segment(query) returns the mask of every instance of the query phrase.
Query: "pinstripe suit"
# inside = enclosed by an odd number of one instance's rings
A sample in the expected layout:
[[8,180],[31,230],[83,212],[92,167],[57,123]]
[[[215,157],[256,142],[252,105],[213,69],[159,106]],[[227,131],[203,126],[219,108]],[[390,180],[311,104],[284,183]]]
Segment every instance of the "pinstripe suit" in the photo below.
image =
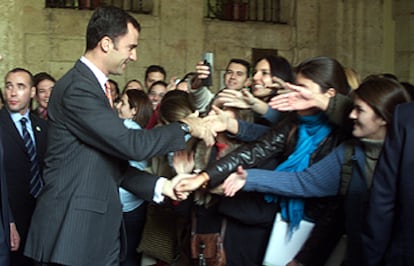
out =
[[48,109],[49,120],[48,143],[44,172],[45,186],[38,200],[24,253],[38,261],[71,265],[118,265],[122,211],[118,193],[118,184],[122,182],[123,186],[133,190],[141,198],[151,200],[153,196],[154,184],[158,178],[129,167],[126,160],[144,160],[157,155],[185,148],[184,132],[178,123],[148,131],[142,130],[132,130],[125,128],[122,121],[111,108],[101,86],[91,70],[83,63],[78,61],[73,68],[58,81],[52,93]]

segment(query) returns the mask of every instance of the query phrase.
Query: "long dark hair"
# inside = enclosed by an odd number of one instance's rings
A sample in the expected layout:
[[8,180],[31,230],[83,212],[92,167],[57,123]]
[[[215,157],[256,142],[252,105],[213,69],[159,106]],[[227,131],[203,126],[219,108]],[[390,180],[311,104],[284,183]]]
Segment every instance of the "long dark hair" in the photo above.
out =
[[160,122],[164,124],[168,124],[179,120],[187,116],[195,111],[193,103],[188,93],[178,90],[174,90],[167,92],[160,102],[159,113],[159,118]]
[[[256,66],[260,61],[265,60],[268,62],[270,69],[271,75],[279,78],[287,82],[294,83],[295,79],[294,72],[292,67],[290,63],[284,57],[272,55],[267,55],[265,56],[260,58],[256,60],[255,65]],[[268,102],[273,96],[277,95],[277,90],[273,90],[269,95],[263,98],[261,99]]]
[[326,92],[329,88],[333,88],[339,93],[346,95],[349,93],[350,89],[345,73],[344,69],[340,63],[336,60],[332,58],[326,57],[314,57],[306,60],[299,64],[295,69],[296,75],[300,74],[311,80],[316,83],[321,87],[321,92]]
[[393,115],[395,108],[398,104],[404,103],[409,101],[410,99],[405,89],[400,83],[396,81],[391,79],[378,76],[371,76],[362,82],[358,88],[351,93],[351,95],[353,98],[357,97],[369,105],[373,109],[376,114],[387,122],[387,128],[392,125],[392,121]]
[[255,65],[256,66],[258,62],[263,61],[261,60],[266,60],[269,64],[272,76],[275,76],[287,82],[294,83],[295,79],[293,69],[291,65],[288,61],[288,60],[281,56],[269,55],[267,55],[256,60]]
[[152,104],[147,95],[145,92],[138,90],[128,90],[124,93],[128,96],[128,102],[131,109],[136,107],[136,113],[134,117],[133,116],[133,120],[137,123],[143,128],[147,125],[153,112]]

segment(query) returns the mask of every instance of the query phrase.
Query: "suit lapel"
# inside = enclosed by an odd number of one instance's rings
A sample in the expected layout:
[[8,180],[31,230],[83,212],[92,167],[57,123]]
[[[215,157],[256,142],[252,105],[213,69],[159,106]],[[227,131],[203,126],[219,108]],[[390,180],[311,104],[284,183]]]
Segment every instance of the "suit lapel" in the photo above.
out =
[[45,127],[44,129],[44,122],[43,125],[38,122],[42,121],[41,118],[37,117],[31,113],[29,114],[31,120],[32,128],[34,134],[36,145],[37,154],[39,162],[43,161],[43,160],[42,156],[43,152],[40,152],[42,148],[46,146],[45,139],[46,141],[46,135],[45,137],[46,132],[47,132]]
[[6,108],[5,107],[0,110],[0,120],[4,123],[2,126],[3,130],[3,134],[8,134],[18,145],[25,152],[26,152],[26,148],[24,144],[23,140],[16,127],[10,116],[10,115]]
[[98,80],[94,74],[91,69],[90,69],[83,63],[79,60],[75,65],[75,69],[79,72],[79,75],[84,76],[86,79],[95,81],[95,87],[90,89],[98,90],[102,93],[99,93],[99,94],[102,100],[112,109],[108,100],[103,89],[102,88]]

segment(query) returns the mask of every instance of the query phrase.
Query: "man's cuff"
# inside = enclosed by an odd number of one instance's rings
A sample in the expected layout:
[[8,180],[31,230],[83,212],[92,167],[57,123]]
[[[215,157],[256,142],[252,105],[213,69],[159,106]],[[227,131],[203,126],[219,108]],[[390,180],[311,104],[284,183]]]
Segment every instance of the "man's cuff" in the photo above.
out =
[[156,182],[155,188],[154,189],[154,193],[153,200],[155,203],[159,203],[163,202],[165,197],[162,193],[162,191],[165,181],[167,181],[168,180],[164,177],[160,177]]

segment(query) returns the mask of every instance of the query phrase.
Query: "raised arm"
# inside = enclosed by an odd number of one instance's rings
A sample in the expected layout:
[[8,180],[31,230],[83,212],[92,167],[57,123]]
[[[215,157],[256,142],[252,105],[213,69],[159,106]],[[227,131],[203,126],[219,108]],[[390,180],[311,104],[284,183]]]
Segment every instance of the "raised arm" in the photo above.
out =
[[282,129],[274,129],[270,130],[261,138],[255,142],[244,144],[224,157],[210,165],[203,172],[192,179],[182,180],[177,184],[176,189],[178,191],[187,191],[194,190],[203,185],[209,188],[217,187],[227,176],[236,170],[239,165],[245,168],[251,168],[264,161],[272,157],[279,157],[284,153],[288,134],[290,130],[290,127],[285,127]]
[[344,158],[344,148],[341,144],[324,158],[303,171],[299,172],[283,172],[271,170],[259,169],[249,169],[244,172],[240,171],[231,174],[223,183],[224,191],[227,196],[232,196],[241,188],[246,191],[254,191],[292,197],[321,197],[337,195],[341,178],[341,169]]

